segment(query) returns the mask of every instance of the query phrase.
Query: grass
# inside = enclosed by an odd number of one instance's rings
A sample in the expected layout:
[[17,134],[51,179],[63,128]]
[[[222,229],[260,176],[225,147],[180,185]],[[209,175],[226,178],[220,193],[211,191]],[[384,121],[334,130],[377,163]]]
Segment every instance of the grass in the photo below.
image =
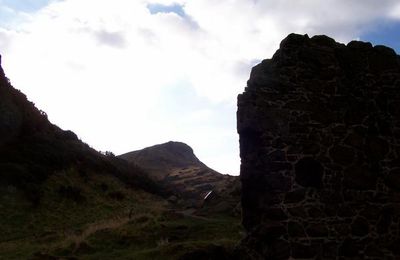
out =
[[185,214],[178,209],[171,209],[169,204],[162,199],[145,192],[126,187],[120,180],[109,175],[88,174],[83,178],[75,168],[55,173],[43,183],[41,189],[43,193],[41,203],[34,208],[23,192],[12,186],[0,186],[0,259],[30,259],[34,255],[39,253],[52,256],[75,257],[79,259],[177,259],[186,253],[213,245],[229,248],[233,247],[241,238],[241,230],[240,219],[224,215],[213,215],[201,217]]
[[177,259],[186,253],[199,249],[204,248],[211,244],[229,248],[234,246],[240,240],[241,236],[240,232],[241,228],[237,219],[224,217],[222,216],[209,219],[196,218],[189,216],[183,216],[180,218],[174,218],[157,215],[148,215],[146,218],[138,217],[117,228],[100,230],[86,238],[85,243],[86,251],[79,252],[79,250],[72,255],[77,256],[82,259]]
[[[89,224],[123,215],[127,217],[130,209],[137,207],[141,204],[150,204],[155,205],[159,204],[159,199],[157,200],[146,193],[129,189],[116,178],[105,175],[91,175],[91,179],[84,181],[77,171],[71,169],[52,175],[42,186],[43,195],[40,205],[34,207],[25,197],[24,193],[12,186],[0,187],[0,234],[0,259],[16,259],[27,258],[37,251],[48,251],[56,241],[60,242],[70,235],[79,233],[86,228]],[[62,187],[73,187],[73,191],[79,190],[83,199],[80,200],[61,192]],[[108,195],[117,191],[126,196],[120,201]],[[107,188],[103,189],[105,183]]]

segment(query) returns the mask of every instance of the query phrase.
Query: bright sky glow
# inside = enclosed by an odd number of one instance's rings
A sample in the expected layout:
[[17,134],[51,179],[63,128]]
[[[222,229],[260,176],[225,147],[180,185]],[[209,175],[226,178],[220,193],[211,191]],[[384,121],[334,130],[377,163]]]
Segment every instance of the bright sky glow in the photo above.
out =
[[236,96],[244,90],[252,67],[261,60],[270,57],[277,49],[281,40],[290,32],[317,34],[326,34],[342,42],[358,39],[371,41],[375,44],[389,44],[399,49],[400,3],[396,0],[267,0],[263,1],[253,0],[112,0],[28,0],[24,1],[0,0],[0,52],[3,57],[3,66],[14,87],[20,89],[41,109],[46,111],[51,121],[63,128],[73,130],[79,137],[97,150],[113,152],[119,154],[172,140],[185,142],[193,148],[197,156],[209,166],[223,173],[238,174],[240,166],[238,136],[236,132]]

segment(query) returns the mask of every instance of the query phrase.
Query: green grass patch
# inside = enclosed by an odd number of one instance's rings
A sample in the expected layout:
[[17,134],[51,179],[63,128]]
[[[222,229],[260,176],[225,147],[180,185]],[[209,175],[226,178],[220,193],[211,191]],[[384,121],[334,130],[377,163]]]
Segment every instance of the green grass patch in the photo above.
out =
[[48,178],[41,188],[43,193],[41,203],[35,207],[26,198],[23,192],[12,186],[0,186],[0,232],[2,236],[0,240],[0,259],[28,259],[38,253],[46,255],[62,257],[76,257],[80,259],[177,259],[183,255],[198,250],[208,250],[209,245],[223,247],[228,249],[233,247],[240,241],[242,229],[239,218],[222,215],[196,216],[184,214],[178,209],[170,209],[165,201],[141,191],[136,191],[127,187],[119,180],[109,175],[87,175],[83,177],[74,168],[66,171],[59,172]]

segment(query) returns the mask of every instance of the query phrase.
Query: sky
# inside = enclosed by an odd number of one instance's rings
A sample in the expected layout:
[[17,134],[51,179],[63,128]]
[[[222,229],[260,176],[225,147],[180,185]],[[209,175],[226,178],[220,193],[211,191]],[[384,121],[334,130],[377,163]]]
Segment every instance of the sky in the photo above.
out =
[[0,51],[3,67],[13,86],[23,91],[38,108],[47,112],[50,121],[64,129],[72,130],[85,142],[97,150],[120,154],[172,140],[184,142],[191,146],[199,158],[210,167],[222,173],[238,175],[240,167],[239,146],[236,124],[237,95],[243,92],[252,67],[264,59],[270,58],[278,48],[280,41],[292,32],[309,35],[326,34],[345,44],[354,39],[392,46],[399,54],[400,50],[400,1],[393,0],[200,0],[0,0]]

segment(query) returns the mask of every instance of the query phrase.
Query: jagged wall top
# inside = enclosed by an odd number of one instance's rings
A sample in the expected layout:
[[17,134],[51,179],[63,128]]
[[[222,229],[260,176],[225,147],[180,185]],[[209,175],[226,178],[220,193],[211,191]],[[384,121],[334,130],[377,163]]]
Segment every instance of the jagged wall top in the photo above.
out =
[[[317,35],[310,38],[306,35],[290,34],[280,43],[280,49],[273,55],[272,59],[266,59],[252,69],[251,75],[246,90],[256,87],[253,83],[262,73],[257,73],[261,70],[267,70],[267,66],[276,67],[285,67],[293,65],[296,60],[311,61],[321,61],[320,65],[324,65],[323,59],[328,58],[323,56],[324,53],[337,54],[335,58],[343,63],[348,61],[348,66],[352,66],[359,73],[371,66],[371,70],[377,73],[388,68],[397,67],[400,63],[400,58],[393,49],[382,45],[372,46],[370,42],[354,41],[350,41],[347,45],[337,42],[333,39],[324,35]],[[356,58],[361,55],[367,55],[368,61],[364,63]],[[328,60],[325,61],[326,65],[333,60]]]

